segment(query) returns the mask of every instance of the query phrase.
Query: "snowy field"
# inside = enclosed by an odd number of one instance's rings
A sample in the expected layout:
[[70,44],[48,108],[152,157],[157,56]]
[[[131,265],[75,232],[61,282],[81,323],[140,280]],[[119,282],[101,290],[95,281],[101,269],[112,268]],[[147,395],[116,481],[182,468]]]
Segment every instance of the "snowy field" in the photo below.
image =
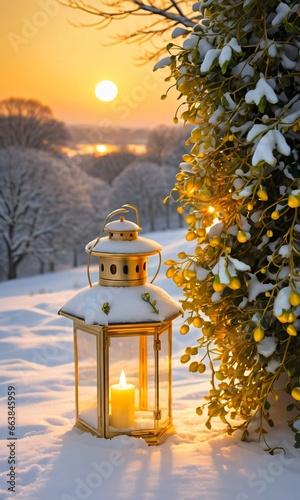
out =
[[[0,499],[37,500],[159,500],[163,499],[244,500],[265,499],[269,500],[298,499],[300,487],[300,451],[293,448],[293,435],[284,424],[285,415],[281,412],[283,422],[269,433],[269,445],[283,446],[287,453],[271,456],[263,450],[264,445],[256,442],[243,443],[238,434],[230,437],[222,433],[222,426],[216,421],[212,431],[208,431],[204,424],[206,416],[198,417],[194,411],[209,388],[209,372],[202,375],[189,373],[186,365],[180,364],[179,359],[186,346],[193,344],[200,332],[192,329],[186,338],[179,334],[181,317],[174,322],[173,363],[173,405],[176,433],[160,446],[150,447],[141,439],[119,436],[111,440],[99,439],[74,427],[74,381],[72,325],[70,321],[57,315],[57,311],[78,289],[87,285],[86,270],[82,267],[78,269],[0,283]],[[148,236],[163,245],[163,260],[175,257],[186,245],[183,230],[172,231],[152,233]],[[7,393],[10,386],[15,387],[17,415],[16,449],[11,448],[7,425]],[[154,284],[164,288],[175,300],[180,300],[180,293],[171,280],[166,280],[163,267]],[[16,453],[16,493],[8,492],[9,457]],[[150,276],[156,265],[155,258],[150,258]]]

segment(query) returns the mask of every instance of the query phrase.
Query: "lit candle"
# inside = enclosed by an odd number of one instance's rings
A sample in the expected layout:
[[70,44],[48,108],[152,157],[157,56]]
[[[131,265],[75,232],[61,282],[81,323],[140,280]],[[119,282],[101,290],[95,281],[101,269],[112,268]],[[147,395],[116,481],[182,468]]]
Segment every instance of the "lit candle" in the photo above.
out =
[[123,369],[120,376],[120,383],[111,386],[111,416],[110,425],[115,428],[122,429],[134,426],[135,397],[135,386],[131,384],[127,384],[125,374]]

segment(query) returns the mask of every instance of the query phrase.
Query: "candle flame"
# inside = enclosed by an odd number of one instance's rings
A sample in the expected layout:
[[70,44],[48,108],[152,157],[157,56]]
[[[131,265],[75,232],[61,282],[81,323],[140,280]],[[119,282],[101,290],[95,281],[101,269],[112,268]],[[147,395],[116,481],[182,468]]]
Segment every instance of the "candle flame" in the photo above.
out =
[[126,378],[124,370],[122,370],[120,377],[120,385],[123,390],[126,386]]

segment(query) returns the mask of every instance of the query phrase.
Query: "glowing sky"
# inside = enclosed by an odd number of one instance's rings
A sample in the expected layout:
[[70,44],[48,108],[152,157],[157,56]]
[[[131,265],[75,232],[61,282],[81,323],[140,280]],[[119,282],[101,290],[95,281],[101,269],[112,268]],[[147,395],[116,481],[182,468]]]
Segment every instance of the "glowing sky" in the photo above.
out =
[[[168,84],[164,80],[168,73],[163,71],[151,72],[154,62],[141,66],[136,64],[135,58],[145,53],[145,47],[132,44],[112,45],[111,36],[119,32],[128,32],[128,20],[116,22],[104,30],[97,30],[93,28],[81,28],[72,26],[69,21],[94,22],[95,18],[58,5],[55,0],[0,0],[0,99],[12,97],[34,98],[51,107],[56,118],[68,123],[95,124],[101,126],[142,127],[146,126],[153,127],[161,124],[172,125],[172,120],[177,104],[175,95],[163,101],[159,98],[167,89]],[[94,93],[95,84],[106,79],[114,81],[120,90],[118,96],[114,102],[102,102],[97,99]],[[135,19],[130,19],[130,29],[134,29]]]

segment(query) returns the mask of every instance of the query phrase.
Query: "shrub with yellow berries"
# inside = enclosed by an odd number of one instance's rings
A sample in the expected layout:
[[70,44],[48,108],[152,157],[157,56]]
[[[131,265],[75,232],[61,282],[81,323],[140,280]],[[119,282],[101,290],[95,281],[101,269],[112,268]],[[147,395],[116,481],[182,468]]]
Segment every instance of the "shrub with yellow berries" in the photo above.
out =
[[[300,164],[299,156],[300,142],[299,120],[300,98],[300,70],[289,48],[291,43],[300,46],[299,21],[292,8],[285,10],[284,15],[278,14],[279,1],[262,2],[258,0],[243,2],[205,0],[195,3],[194,10],[199,13],[201,21],[188,28],[167,46],[170,75],[166,81],[174,80],[182,101],[176,113],[175,122],[181,116],[184,122],[193,124],[189,141],[190,151],[183,156],[183,163],[170,196],[178,201],[178,211],[185,214],[187,247],[178,253],[178,261],[170,263],[167,274],[182,290],[182,305],[186,316],[180,331],[192,344],[182,356],[181,361],[189,364],[189,372],[199,377],[208,366],[211,371],[211,389],[195,410],[200,416],[207,410],[206,426],[210,429],[214,418],[220,418],[229,433],[242,429],[244,439],[249,433],[249,423],[253,423],[258,436],[266,441],[267,427],[273,425],[271,400],[280,398],[283,391],[287,392],[291,401],[287,409],[295,410],[289,424],[296,435],[296,443],[300,443],[300,436],[295,421],[300,419]],[[278,390],[280,376],[287,380],[280,394]],[[266,36],[271,33],[272,45],[266,45]]]

